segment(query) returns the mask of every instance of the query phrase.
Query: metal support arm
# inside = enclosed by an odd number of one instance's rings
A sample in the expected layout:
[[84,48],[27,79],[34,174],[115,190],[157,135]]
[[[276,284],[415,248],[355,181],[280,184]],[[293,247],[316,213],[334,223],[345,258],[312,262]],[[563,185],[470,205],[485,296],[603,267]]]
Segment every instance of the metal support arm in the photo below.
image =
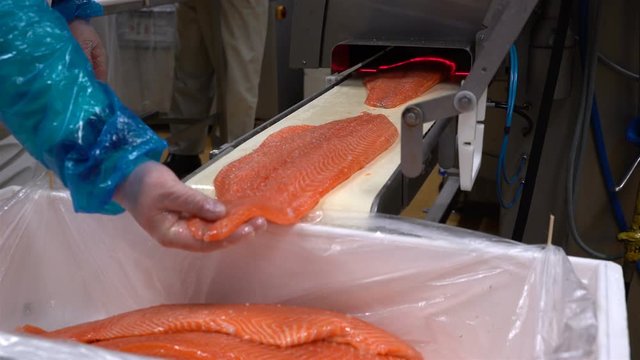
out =
[[[423,124],[427,122],[435,121],[439,119],[444,119],[457,113],[452,109],[454,94],[449,94],[421,103],[407,107],[402,113],[401,136],[401,169],[404,175],[411,178],[419,176],[423,170],[424,154],[422,151],[423,131]],[[431,115],[427,118],[424,114]]]
[[428,122],[446,118],[477,110],[478,103],[505,56],[509,48],[521,31],[538,1],[539,0],[493,0],[483,23],[485,28],[478,32],[476,46],[478,55],[466,79],[457,93],[445,95],[408,106],[402,113],[401,138],[401,168],[404,175],[410,177],[417,177],[423,170],[423,155],[421,151],[422,133],[422,124]]

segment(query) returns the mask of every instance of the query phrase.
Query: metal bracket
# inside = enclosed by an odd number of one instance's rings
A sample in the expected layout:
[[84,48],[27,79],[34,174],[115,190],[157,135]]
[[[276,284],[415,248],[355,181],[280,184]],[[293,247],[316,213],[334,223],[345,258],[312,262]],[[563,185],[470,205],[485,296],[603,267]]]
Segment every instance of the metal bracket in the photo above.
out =
[[486,110],[487,91],[486,89],[478,102],[478,105],[474,111],[466,112],[459,115],[458,120],[458,134],[457,138],[458,152],[458,158],[460,174],[460,188],[464,191],[470,191],[472,188],[480,168],[482,157],[484,129],[484,122]]
[[[401,169],[404,175],[410,177],[415,177],[420,175],[423,171],[424,155],[422,151],[423,131],[423,124],[440,119],[444,119],[458,113],[453,106],[455,94],[447,94],[419,104],[409,106],[402,112],[401,137]],[[424,115],[429,114],[429,119]]]
[[460,179],[456,176],[451,175],[447,177],[441,190],[434,203],[426,212],[425,220],[435,222],[443,222],[445,214],[458,190],[460,183]]
[[[510,46],[516,39],[539,0],[493,0],[485,18],[484,24],[486,28],[479,31],[476,44],[478,55],[465,81],[462,85],[458,93],[445,95],[408,106],[403,112],[401,130],[401,168],[404,175],[410,177],[415,177],[421,174],[423,161],[421,149],[422,135],[422,124],[428,122],[470,112],[476,117],[478,105],[478,99],[482,97],[504,58]],[[476,135],[483,132],[483,127],[476,127]],[[469,169],[472,174],[474,169]]]

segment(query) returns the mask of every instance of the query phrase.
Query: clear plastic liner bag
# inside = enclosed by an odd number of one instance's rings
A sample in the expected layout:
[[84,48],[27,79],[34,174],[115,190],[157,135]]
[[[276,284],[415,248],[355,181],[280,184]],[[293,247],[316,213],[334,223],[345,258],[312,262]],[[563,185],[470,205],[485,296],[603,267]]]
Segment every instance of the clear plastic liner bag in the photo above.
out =
[[0,335],[0,358],[5,359],[35,360],[50,359],[77,359],[106,360],[142,360],[150,358],[103,350],[89,345],[73,344],[62,342],[53,342],[40,339],[33,337],[32,338],[7,334]]
[[[627,333],[612,330],[607,310],[624,304],[624,298],[607,303],[602,294],[603,286],[610,297],[623,291],[620,268],[612,263],[585,259],[579,279],[561,248],[524,245],[442,225],[398,220],[392,217],[324,213],[320,222],[287,227],[273,225],[253,238],[206,255],[162,248],[140,229],[126,213],[114,217],[74,213],[67,191],[49,190],[46,180],[0,199],[0,297],[0,344],[0,356],[21,357],[29,351],[43,351],[54,344],[15,334],[15,328],[28,323],[49,330],[114,315],[126,311],[166,303],[276,303],[324,308],[355,315],[396,335],[413,345],[428,359],[576,359],[628,357],[628,343],[621,341],[619,350],[611,350],[607,336],[624,340]],[[94,358],[91,349],[68,343],[69,350],[77,346],[77,354],[51,352],[50,359]]]

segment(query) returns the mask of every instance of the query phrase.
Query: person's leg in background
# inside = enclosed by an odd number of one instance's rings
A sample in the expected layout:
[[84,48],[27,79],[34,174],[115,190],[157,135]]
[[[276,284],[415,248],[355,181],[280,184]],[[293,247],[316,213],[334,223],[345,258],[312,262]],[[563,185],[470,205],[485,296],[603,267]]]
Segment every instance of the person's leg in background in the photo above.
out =
[[211,44],[211,34],[213,30],[213,9],[212,0],[186,0],[179,3],[177,11],[177,24],[178,42],[175,59],[174,80],[171,108],[168,116],[174,119],[186,119],[185,124],[171,124],[171,139],[169,149],[169,156],[164,163],[181,178],[189,174],[201,166],[200,153],[204,150],[207,137],[208,122],[202,121],[194,125],[193,121],[206,119],[210,117],[215,92],[214,71]]
[[216,67],[218,74],[222,73],[221,96],[217,100],[222,111],[227,132],[227,141],[232,141],[240,137],[254,128],[260,76],[267,31],[269,2],[265,0],[219,0],[220,29],[222,41],[222,64]]

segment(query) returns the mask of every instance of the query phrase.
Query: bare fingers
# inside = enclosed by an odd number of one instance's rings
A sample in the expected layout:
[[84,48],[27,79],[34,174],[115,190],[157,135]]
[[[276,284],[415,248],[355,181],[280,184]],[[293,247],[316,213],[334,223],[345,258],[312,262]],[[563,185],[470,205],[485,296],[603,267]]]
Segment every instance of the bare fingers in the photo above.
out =
[[216,241],[204,241],[195,238],[190,230],[186,219],[177,219],[172,227],[163,234],[160,234],[154,237],[165,247],[175,248],[189,251],[202,252],[208,252],[215,251],[252,237],[258,232],[263,231],[266,227],[267,223],[264,218],[255,218],[239,227],[232,235],[224,239]]

